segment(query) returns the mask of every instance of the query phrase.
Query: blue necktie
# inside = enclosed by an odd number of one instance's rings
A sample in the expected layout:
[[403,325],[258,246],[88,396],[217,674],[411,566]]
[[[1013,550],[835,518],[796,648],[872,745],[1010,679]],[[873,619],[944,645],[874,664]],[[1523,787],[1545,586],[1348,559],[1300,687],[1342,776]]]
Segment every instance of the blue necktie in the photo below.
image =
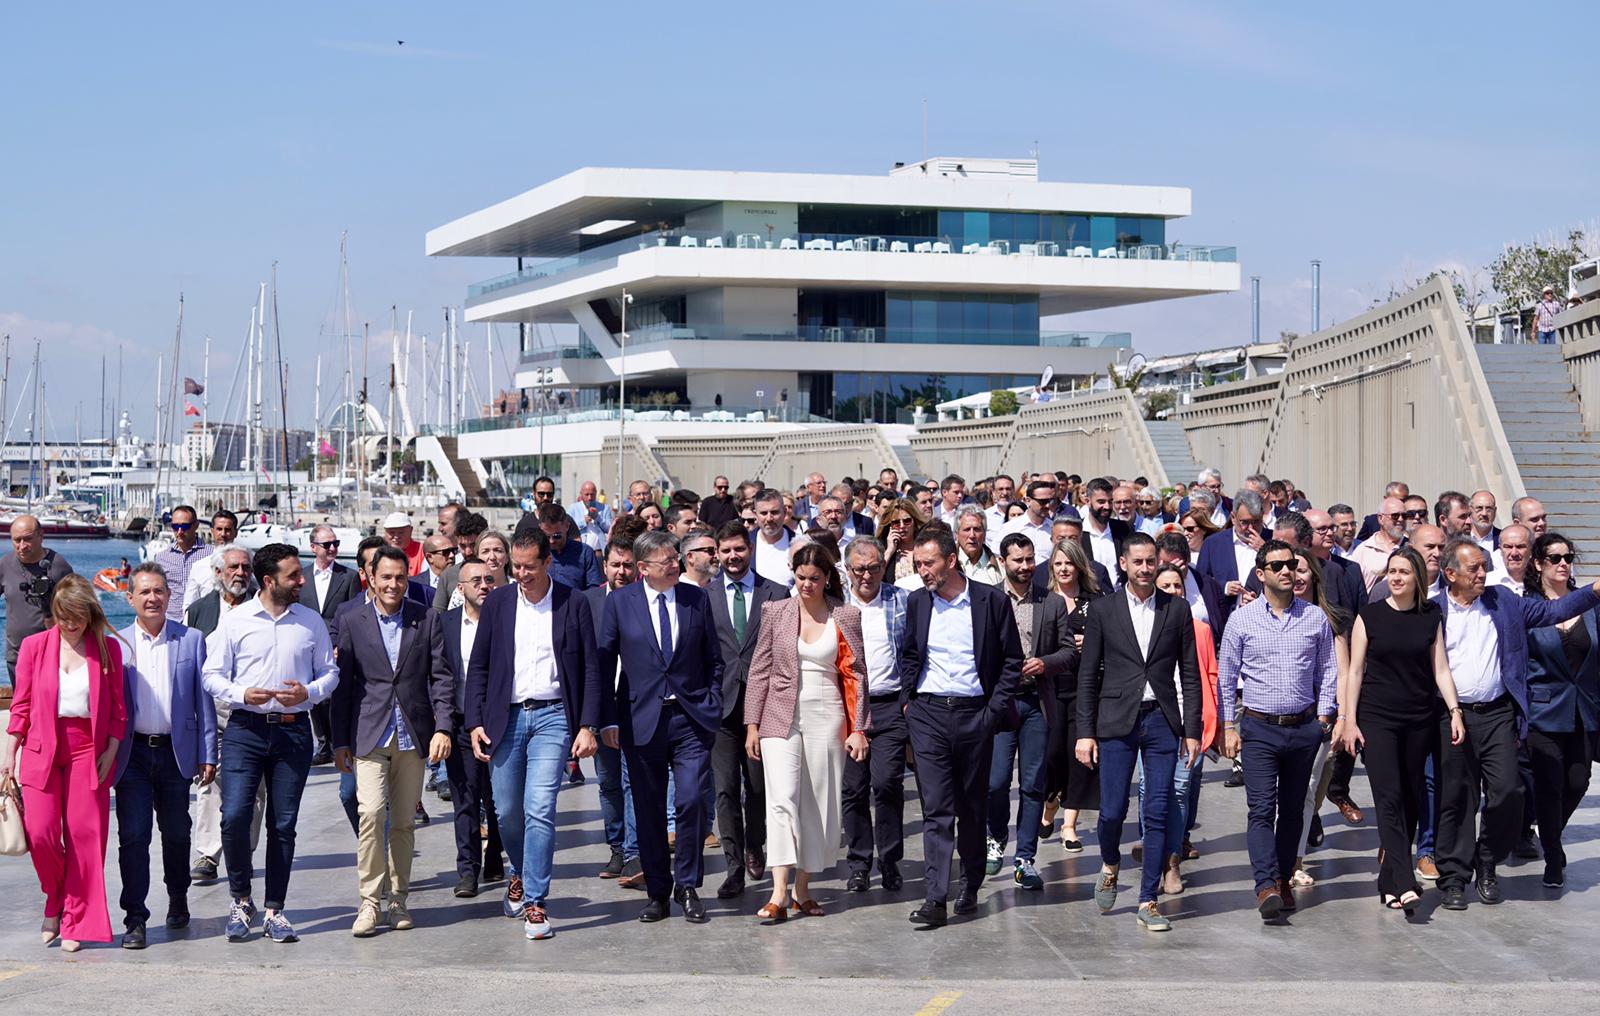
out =
[[659,636],[660,650],[664,661],[670,663],[673,653],[671,625],[668,609],[664,595],[658,594],[657,598],[659,621]]

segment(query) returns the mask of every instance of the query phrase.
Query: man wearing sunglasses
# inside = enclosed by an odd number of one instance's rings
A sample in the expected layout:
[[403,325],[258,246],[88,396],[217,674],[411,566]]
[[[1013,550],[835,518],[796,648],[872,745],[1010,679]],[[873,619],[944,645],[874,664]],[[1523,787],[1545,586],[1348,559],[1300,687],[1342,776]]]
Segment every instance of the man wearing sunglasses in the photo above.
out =
[[198,544],[197,511],[190,505],[179,505],[170,512],[170,525],[173,535],[173,544],[154,555],[153,560],[160,565],[167,576],[170,596],[167,612],[168,620],[182,621],[186,590],[193,567],[211,557],[212,548]]
[[[340,543],[332,527],[318,524],[311,533],[311,543],[314,559],[311,577],[300,587],[299,602],[318,614],[331,631],[335,614],[345,603],[361,597],[362,593],[356,573],[336,560]],[[334,760],[331,739],[331,702],[325,701],[312,707],[311,716],[315,744],[312,762],[314,766],[329,765]]]

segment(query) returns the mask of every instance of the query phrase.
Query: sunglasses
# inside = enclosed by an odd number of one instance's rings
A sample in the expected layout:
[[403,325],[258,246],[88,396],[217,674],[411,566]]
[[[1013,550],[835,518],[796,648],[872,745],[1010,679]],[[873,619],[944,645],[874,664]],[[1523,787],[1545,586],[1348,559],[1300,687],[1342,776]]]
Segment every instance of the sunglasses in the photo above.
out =
[[455,548],[447,548],[445,549],[440,549],[427,552],[428,556],[445,555],[443,556],[454,557],[457,552]]
[[175,532],[186,532],[195,528],[194,523],[171,523],[171,529]]
[[1572,553],[1558,554],[1547,554],[1542,560],[1552,564],[1570,564],[1576,562],[1576,554]]
[[1426,509],[1421,510],[1414,510],[1401,513],[1400,516],[1407,519],[1420,520],[1426,520],[1428,514]]
[[1200,531],[1200,526],[1193,524],[1182,525],[1183,531],[1189,533]]
[[1294,568],[1296,563],[1293,559],[1287,560],[1268,561],[1261,566],[1263,570],[1271,573],[1275,573]]
[[327,550],[336,550],[340,545],[340,541],[336,540],[332,540],[313,544],[313,546],[319,548]]

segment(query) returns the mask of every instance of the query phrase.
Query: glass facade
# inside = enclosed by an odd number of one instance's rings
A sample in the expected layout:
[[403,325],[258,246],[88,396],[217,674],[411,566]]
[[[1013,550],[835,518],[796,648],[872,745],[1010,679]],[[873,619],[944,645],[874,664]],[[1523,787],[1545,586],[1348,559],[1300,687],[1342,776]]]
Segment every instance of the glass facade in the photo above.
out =
[[887,338],[888,342],[937,344],[1037,345],[1039,341],[1039,300],[1036,294],[990,294],[919,292],[889,292],[887,296]]
[[1075,214],[1071,213],[814,205],[799,208],[798,229],[801,234],[830,234],[893,237],[935,237],[953,244],[959,251],[961,244],[1007,241],[1014,251],[1022,243],[1054,242],[1063,247],[1090,246],[1097,250],[1112,246],[1164,245],[1166,219],[1153,217]]
[[[1003,387],[1015,387],[1037,383],[1034,375],[941,374],[832,372],[832,413],[824,413],[841,422],[896,422],[920,402],[931,419],[938,403]],[[823,412],[816,407],[815,394],[822,385],[821,376],[813,376],[813,412]]]

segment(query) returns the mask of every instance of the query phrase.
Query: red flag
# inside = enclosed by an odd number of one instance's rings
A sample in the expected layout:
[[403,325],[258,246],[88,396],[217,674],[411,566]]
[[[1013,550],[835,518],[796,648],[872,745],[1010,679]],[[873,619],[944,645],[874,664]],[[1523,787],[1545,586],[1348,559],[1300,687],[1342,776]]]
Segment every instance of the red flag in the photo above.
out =
[[191,404],[186,404],[186,407],[184,411],[184,416],[200,416],[202,415],[200,410]]

